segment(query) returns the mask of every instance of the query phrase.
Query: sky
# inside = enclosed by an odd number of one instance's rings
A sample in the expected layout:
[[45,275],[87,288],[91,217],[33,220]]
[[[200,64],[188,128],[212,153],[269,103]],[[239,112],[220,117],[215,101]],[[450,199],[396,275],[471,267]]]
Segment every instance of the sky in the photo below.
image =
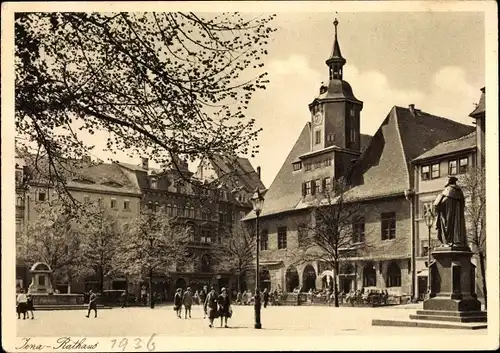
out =
[[[470,125],[472,121],[467,115],[474,109],[473,103],[478,102],[481,88],[485,85],[485,51],[484,16],[481,12],[331,12],[278,12],[273,24],[278,30],[274,32],[264,62],[270,81],[266,90],[256,92],[247,112],[247,116],[255,118],[257,126],[263,129],[256,144],[260,146],[260,153],[250,160],[254,168],[261,166],[263,185],[269,187],[310,116],[307,105],[317,96],[321,82],[329,80],[325,61],[331,53],[334,35],[333,19],[338,18],[338,37],[342,53],[347,62],[344,68],[344,79],[350,83],[356,97],[364,102],[361,118],[361,132],[373,135],[394,104],[404,107],[414,103],[416,108],[437,115],[444,116]],[[114,155],[101,151],[105,148],[105,138],[92,140],[95,147],[91,154],[104,160],[111,158],[130,163],[139,164],[141,156],[131,159],[121,152]],[[190,164],[190,169],[194,171],[196,166]]]

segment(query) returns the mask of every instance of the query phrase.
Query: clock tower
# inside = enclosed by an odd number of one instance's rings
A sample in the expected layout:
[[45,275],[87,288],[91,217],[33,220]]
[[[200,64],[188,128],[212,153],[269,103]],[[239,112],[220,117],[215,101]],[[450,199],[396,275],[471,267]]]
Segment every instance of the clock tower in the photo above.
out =
[[346,62],[341,53],[340,46],[338,41],[337,32],[338,22],[336,18],[334,22],[335,30],[335,34],[332,52],[331,56],[326,60],[329,74],[329,79],[328,84],[322,83],[319,94],[309,106],[311,114],[311,152],[318,151],[329,147],[333,147],[350,153],[359,155],[360,151],[360,113],[364,103],[356,98],[349,83],[343,80],[343,68]]

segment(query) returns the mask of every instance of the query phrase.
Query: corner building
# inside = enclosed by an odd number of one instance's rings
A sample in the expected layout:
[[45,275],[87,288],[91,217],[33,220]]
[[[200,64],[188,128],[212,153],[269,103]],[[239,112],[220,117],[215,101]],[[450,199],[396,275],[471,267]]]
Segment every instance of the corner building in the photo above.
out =
[[[267,192],[260,218],[261,242],[261,286],[289,292],[301,285],[304,292],[312,288],[320,289],[332,283],[333,271],[320,261],[303,264],[298,264],[294,255],[302,250],[300,240],[302,226],[310,221],[315,195],[328,188],[332,181],[344,176],[350,183],[348,198],[360,204],[360,215],[353,224],[360,238],[352,241],[358,248],[357,255],[341,259],[338,282],[340,291],[346,292],[364,287],[386,288],[392,294],[410,294],[415,292],[414,236],[413,183],[411,160],[440,143],[472,133],[473,127],[423,112],[411,104],[406,108],[394,106],[373,136],[361,134],[360,130],[363,102],[356,97],[349,83],[343,79],[343,70],[346,60],[341,53],[337,32],[338,23],[335,19],[335,33],[332,53],[326,61],[329,79],[327,84],[322,84],[318,95],[309,106],[310,116],[296,142]],[[244,220],[249,223],[255,223],[255,215],[252,211]]]

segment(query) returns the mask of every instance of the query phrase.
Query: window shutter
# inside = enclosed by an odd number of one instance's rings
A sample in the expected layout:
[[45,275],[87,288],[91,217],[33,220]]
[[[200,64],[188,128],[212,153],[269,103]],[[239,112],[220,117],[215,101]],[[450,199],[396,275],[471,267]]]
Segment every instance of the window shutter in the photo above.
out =
[[306,184],[304,183],[302,183],[302,196],[305,196],[306,192]]
[[311,195],[315,195],[316,182],[315,180],[311,180]]

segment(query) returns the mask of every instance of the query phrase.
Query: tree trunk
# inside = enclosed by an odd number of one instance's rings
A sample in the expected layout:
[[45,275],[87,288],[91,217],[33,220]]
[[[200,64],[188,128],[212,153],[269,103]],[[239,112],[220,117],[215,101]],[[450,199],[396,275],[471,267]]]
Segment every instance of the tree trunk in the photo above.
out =
[[478,254],[479,258],[480,268],[482,280],[483,293],[484,295],[485,309],[487,309],[487,295],[486,278],[485,262],[484,253],[481,251],[480,250]]
[[339,294],[338,285],[337,281],[338,282],[337,278],[338,274],[338,262],[335,262],[334,267],[333,279],[334,283],[334,293],[335,307],[339,307],[339,303],[338,296]]
[[149,294],[150,306],[153,310],[154,306],[153,295],[152,286],[153,282],[152,281],[153,270],[151,268],[149,271]]
[[104,285],[104,276],[103,269],[101,266],[99,269],[99,287],[101,295],[103,293]]
[[237,277],[237,282],[238,292],[241,292],[241,272],[240,272]]

